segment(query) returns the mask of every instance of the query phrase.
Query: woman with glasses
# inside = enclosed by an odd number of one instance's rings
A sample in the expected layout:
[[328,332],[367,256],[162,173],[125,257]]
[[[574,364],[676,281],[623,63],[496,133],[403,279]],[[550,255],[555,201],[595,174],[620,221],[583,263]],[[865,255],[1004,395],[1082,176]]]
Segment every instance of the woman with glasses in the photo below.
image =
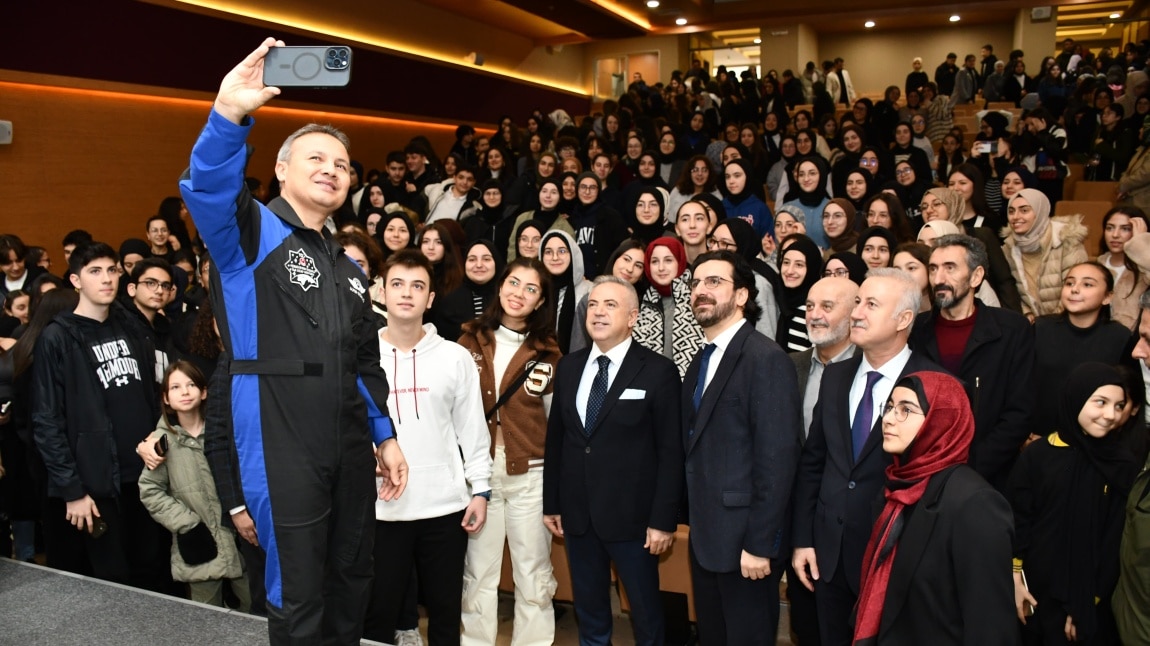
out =
[[544,234],[540,249],[540,258],[551,277],[555,290],[554,308],[557,340],[560,348],[564,354],[581,349],[587,344],[583,321],[576,321],[575,316],[576,305],[590,292],[591,284],[585,277],[585,269],[583,257],[580,249],[571,235],[563,231],[554,230]]
[[552,286],[549,271],[534,257],[522,257],[512,261],[499,277],[497,296],[476,321],[466,324],[459,342],[476,360],[484,407],[491,436],[493,464],[487,521],[482,531],[469,536],[463,590],[462,639],[468,643],[495,644],[498,627],[498,591],[505,541],[508,545],[515,584],[514,642],[548,645],[554,641],[555,626],[552,599],[556,584],[551,568],[551,537],[542,522],[542,472],[547,422],[553,390],[552,377],[561,354],[555,340],[551,302]]
[[833,277],[848,278],[857,285],[861,285],[870,269],[865,262],[856,254],[852,252],[839,252],[831,255],[825,262],[824,266],[823,277]]
[[936,156],[934,148],[928,136],[927,119],[924,113],[917,113],[909,116],[907,120],[910,123],[912,131],[912,141],[915,146],[923,150],[927,157],[933,169],[936,165]]
[[924,181],[918,174],[916,170],[906,159],[895,164],[895,184],[891,189],[903,207],[912,232],[922,227],[923,221],[921,210],[919,206],[926,191],[930,186],[929,179]]
[[922,149],[914,145],[912,128],[909,122],[900,122],[894,128],[893,134],[894,142],[891,147],[891,153],[892,160],[895,164],[905,161],[911,164],[917,176],[929,178],[931,171],[930,159]]
[[633,338],[642,345],[671,359],[676,364],[681,379],[698,350],[706,343],[706,339],[691,310],[691,274],[683,246],[673,237],[659,237],[646,247],[642,270],[650,286],[640,294],[639,316],[632,331]]
[[696,155],[689,159],[683,168],[674,187],[670,192],[667,201],[667,213],[672,222],[682,204],[696,196],[704,193],[708,193],[721,200],[722,196],[718,188],[716,174],[709,158],[703,155]]
[[[574,237],[574,230],[568,220],[568,214],[562,213],[559,209],[562,194],[559,182],[556,178],[549,177],[541,182],[538,193],[538,201],[539,205],[537,209],[520,213],[515,222],[515,228],[517,232],[521,225],[529,220],[533,220],[543,227],[543,232],[554,230],[561,230]],[[512,241],[516,244],[509,244],[508,258],[513,259],[519,255],[516,247],[518,241]]]
[[829,242],[822,227],[822,213],[829,200],[827,193],[827,183],[829,168],[825,160],[816,154],[796,159],[794,164],[793,181],[785,200],[781,205],[799,209],[805,214],[806,234],[821,248],[829,248]]
[[755,273],[758,292],[757,302],[760,307],[762,314],[755,326],[756,330],[772,339],[776,338],[777,325],[779,313],[776,294],[781,290],[781,280],[776,272],[763,262],[759,257],[762,247],[762,239],[748,222],[739,218],[728,217],[717,224],[708,242],[708,251],[727,250],[737,253],[748,261]]
[[944,373],[923,371],[899,379],[882,413],[882,450],[893,457],[886,471],[884,502],[865,549],[853,644],[1013,644],[1016,640],[1012,603],[1014,587],[1007,568],[1011,554],[1013,531],[1011,507],[1002,495],[966,464],[975,432],[974,417],[961,382]]
[[932,188],[926,192],[920,205],[925,222],[929,223],[936,220],[947,220],[962,232],[978,239],[984,244],[988,255],[987,281],[1001,302],[1001,307],[1022,313],[1022,301],[1011,263],[1009,263],[1003,248],[994,232],[986,227],[974,227],[968,230],[963,225],[965,203],[961,195],[949,188]]

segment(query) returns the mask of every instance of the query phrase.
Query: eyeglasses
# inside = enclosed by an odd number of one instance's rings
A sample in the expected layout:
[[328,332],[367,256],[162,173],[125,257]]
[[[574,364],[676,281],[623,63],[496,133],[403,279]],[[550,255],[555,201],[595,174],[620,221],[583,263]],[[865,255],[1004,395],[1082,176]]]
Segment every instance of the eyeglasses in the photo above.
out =
[[893,412],[895,420],[899,422],[905,422],[910,414],[926,416],[924,412],[912,409],[910,406],[901,403],[896,405],[887,402],[883,410],[883,417]]
[[724,282],[728,282],[734,285],[734,281],[724,277],[711,275],[700,279],[692,279],[687,283],[690,289],[694,290],[701,284],[705,285],[707,289],[712,290],[716,289]]
[[921,210],[924,211],[940,208],[944,206],[942,202],[938,200],[936,200],[930,203],[924,202],[919,205]]
[[566,257],[569,253],[568,249],[564,247],[560,247],[555,249],[545,249],[543,252],[543,257]]
[[829,269],[824,271],[823,276],[826,277],[849,277],[849,270],[844,268],[843,268],[833,270]]
[[142,279],[137,282],[138,285],[142,285],[152,291],[159,289],[166,292],[169,291],[173,291],[175,288],[174,284],[170,282],[161,282],[154,279]]
[[712,237],[707,240],[708,249],[715,250],[737,250],[737,244],[732,241],[723,240]]
[[904,168],[896,170],[896,176],[903,176],[912,174],[914,171],[910,168]]
[[710,172],[708,171],[710,170],[704,167],[694,167],[696,168],[692,168],[690,172],[698,174],[706,173]]
[[584,192],[590,192],[598,190],[598,185],[580,185],[578,188],[579,191]]
[[870,167],[874,167],[878,165],[878,159],[860,159],[860,166]]
[[535,237],[521,236],[518,241],[521,244],[528,244],[526,245],[536,246],[540,244],[542,238],[538,236]]

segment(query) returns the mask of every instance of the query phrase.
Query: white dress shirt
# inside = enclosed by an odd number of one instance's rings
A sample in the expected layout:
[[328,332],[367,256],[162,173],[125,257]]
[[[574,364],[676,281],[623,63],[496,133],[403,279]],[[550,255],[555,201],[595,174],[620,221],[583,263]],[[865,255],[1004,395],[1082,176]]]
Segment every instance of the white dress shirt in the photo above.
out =
[[586,425],[586,416],[587,402],[590,395],[594,380],[599,370],[598,357],[606,355],[610,361],[608,368],[607,387],[608,392],[632,343],[632,338],[630,334],[626,339],[605,353],[600,350],[597,344],[593,344],[576,393],[576,408],[581,421]]
[[852,428],[854,423],[854,418],[866,388],[867,378],[867,373],[876,370],[883,376],[876,381],[872,390],[873,413],[875,418],[867,428],[873,428],[874,421],[880,417],[887,401],[900,375],[904,369],[911,355],[910,346],[904,346],[902,350],[880,368],[873,368],[864,354],[860,365],[854,378],[849,394],[849,415]]
[[716,346],[709,359],[705,381],[703,395],[705,395],[706,389],[710,384],[715,375],[727,348],[734,336],[746,322],[745,318],[739,320],[729,328],[713,339],[710,343]]

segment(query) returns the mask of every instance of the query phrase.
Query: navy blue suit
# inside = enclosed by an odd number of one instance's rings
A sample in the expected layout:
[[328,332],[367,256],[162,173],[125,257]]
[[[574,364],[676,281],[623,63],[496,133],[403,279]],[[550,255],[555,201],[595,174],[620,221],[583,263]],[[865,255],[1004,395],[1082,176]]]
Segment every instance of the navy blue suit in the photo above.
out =
[[[700,642],[707,644],[775,644],[778,619],[778,582],[789,555],[788,535],[790,494],[800,448],[802,409],[794,364],[775,342],[756,332],[748,321],[736,332],[722,355],[715,374],[703,394],[698,412],[694,411],[693,396],[701,366],[699,353],[684,377],[682,405],[688,495],[691,526],[690,551]],[[742,552],[771,559],[771,576],[754,581],[741,576],[740,561]]]

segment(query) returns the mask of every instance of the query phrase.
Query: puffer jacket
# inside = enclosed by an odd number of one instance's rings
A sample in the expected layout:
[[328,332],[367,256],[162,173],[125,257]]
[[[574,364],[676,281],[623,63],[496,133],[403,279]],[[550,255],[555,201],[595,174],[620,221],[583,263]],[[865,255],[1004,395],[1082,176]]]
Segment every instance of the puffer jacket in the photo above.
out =
[[[155,520],[174,534],[171,555],[172,578],[177,581],[191,583],[213,580],[238,578],[243,575],[243,563],[237,547],[234,531],[222,525],[222,508],[208,464],[203,452],[202,435],[198,438],[190,436],[182,427],[169,425],[165,416],[161,416],[156,429],[148,438],[154,441],[167,434],[169,449],[164,462],[154,470],[144,470],[139,479],[140,499]],[[185,563],[179,552],[175,537],[188,531],[202,522],[208,527],[217,547],[217,557],[209,562],[193,566]]]
[[1005,237],[1004,252],[1010,264],[1022,302],[1022,314],[1035,317],[1062,312],[1060,300],[1062,281],[1070,268],[1089,259],[1083,242],[1087,234],[1081,215],[1052,216],[1050,244],[1043,250],[1038,282],[1038,294],[1033,293],[1026,282],[1022,251],[1016,246],[1013,234],[1009,227],[1004,228],[1002,233]]
[[1119,192],[1128,194],[1127,202],[1145,210],[1150,210],[1150,146],[1142,146],[1136,152],[1119,181]]

